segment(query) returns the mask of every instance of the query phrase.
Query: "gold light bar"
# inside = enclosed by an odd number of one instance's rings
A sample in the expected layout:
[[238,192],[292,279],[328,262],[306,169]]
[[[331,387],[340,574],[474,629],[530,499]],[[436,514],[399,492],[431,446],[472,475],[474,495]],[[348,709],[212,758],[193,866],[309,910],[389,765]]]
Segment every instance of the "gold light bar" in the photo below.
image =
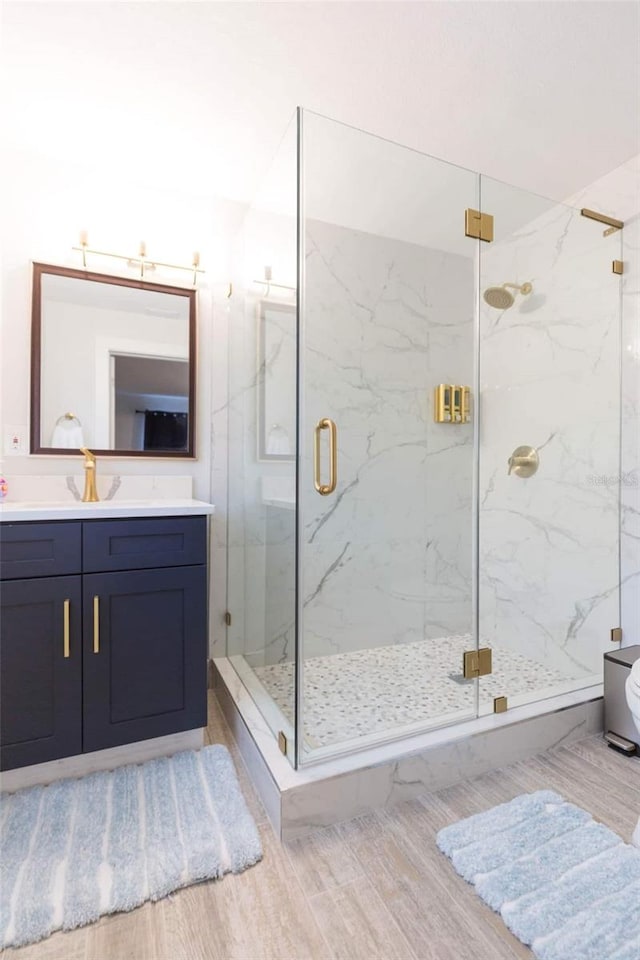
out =
[[607,225],[610,227],[602,233],[604,237],[608,236],[618,230],[621,230],[624,226],[624,222],[589,209],[587,208],[582,208],[580,212],[582,216],[599,222]]
[[163,262],[147,258],[146,243],[141,240],[138,253],[136,257],[98,250],[88,246],[88,239],[87,232],[83,231],[80,235],[80,245],[71,247],[74,251],[82,252],[83,267],[87,269],[87,254],[112,258],[125,261],[128,266],[135,267],[140,266],[140,278],[144,279],[145,272],[153,271],[158,267],[188,271],[193,273],[192,284],[196,286],[198,274],[203,274],[207,272],[200,267],[200,255],[197,251],[193,253],[193,259],[190,266]]

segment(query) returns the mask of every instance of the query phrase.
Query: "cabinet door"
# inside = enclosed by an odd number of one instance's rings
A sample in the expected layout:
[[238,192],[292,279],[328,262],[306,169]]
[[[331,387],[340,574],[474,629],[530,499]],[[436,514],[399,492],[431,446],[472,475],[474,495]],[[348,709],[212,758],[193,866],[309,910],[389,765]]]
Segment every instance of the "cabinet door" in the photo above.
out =
[[206,566],[187,566],[173,568],[84,575],[84,707],[83,748],[85,752],[165,735],[206,725],[206,669],[207,663]]
[[5,581],[0,586],[0,767],[7,769],[48,761],[80,753],[82,749],[81,727],[82,717],[81,578],[76,576]]

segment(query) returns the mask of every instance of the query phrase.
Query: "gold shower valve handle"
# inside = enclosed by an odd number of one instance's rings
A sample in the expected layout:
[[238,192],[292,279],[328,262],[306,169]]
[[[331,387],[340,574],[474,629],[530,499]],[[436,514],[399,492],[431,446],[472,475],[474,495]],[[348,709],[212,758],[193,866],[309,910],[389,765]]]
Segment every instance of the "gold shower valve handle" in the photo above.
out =
[[[316,425],[314,433],[314,485],[317,492],[322,496],[327,496],[335,491],[337,484],[337,428],[335,422],[329,418],[321,418]],[[321,478],[321,437],[322,431],[329,429],[329,484],[323,484]]]
[[518,446],[513,452],[508,461],[508,475],[514,474],[519,477],[524,478],[530,477],[536,473],[539,465],[539,457],[536,449],[530,446]]

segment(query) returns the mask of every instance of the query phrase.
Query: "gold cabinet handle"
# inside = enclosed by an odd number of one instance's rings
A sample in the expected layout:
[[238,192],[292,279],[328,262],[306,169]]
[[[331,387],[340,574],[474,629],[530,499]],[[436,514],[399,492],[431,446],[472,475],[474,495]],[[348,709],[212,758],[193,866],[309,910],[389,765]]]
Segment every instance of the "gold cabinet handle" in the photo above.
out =
[[70,600],[65,598],[63,605],[63,654],[64,658],[70,658]]
[[[314,485],[317,492],[323,496],[329,495],[335,491],[337,484],[337,430],[335,422],[329,418],[321,418],[316,425],[314,441]],[[329,430],[329,484],[323,484],[321,480],[321,432],[327,429]]]
[[100,650],[100,630],[99,617],[100,609],[99,611],[100,600],[99,596],[94,596],[93,601],[93,654],[99,654]]

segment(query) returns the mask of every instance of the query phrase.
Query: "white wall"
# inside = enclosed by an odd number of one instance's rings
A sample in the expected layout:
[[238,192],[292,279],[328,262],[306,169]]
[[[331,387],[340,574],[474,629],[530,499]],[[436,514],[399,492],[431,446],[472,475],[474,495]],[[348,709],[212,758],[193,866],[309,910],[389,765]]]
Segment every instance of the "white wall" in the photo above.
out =
[[[78,267],[79,255],[71,251],[82,229],[88,229],[90,242],[109,251],[135,253],[141,237],[146,240],[149,254],[168,261],[189,262],[193,249],[200,249],[205,274],[198,293],[197,457],[195,461],[163,461],[161,469],[167,473],[193,475],[197,497],[210,497],[212,442],[208,412],[212,401],[212,337],[215,326],[214,315],[225,316],[230,244],[245,211],[240,205],[202,195],[148,189],[131,181],[106,183],[93,177],[90,169],[72,164],[55,165],[38,155],[7,151],[2,182],[2,354],[0,370],[2,381],[2,425],[27,426],[29,422],[31,283],[31,260]],[[40,457],[8,457],[4,456],[6,474],[81,473],[80,458]],[[99,465],[104,472],[157,473],[160,461],[110,458]],[[102,272],[114,272],[113,261],[93,261]],[[226,360],[226,339],[220,345]],[[175,272],[166,281],[176,282]]]
[[[70,251],[84,228],[89,232],[89,241],[101,249],[136,254],[140,239],[146,240],[149,255],[171,262],[189,262],[193,251],[199,249],[206,273],[198,288],[197,436],[195,460],[168,459],[102,458],[97,466],[100,474],[192,476],[195,497],[215,502],[214,535],[222,535],[226,519],[226,395],[227,346],[226,342],[227,290],[231,244],[244,214],[243,206],[205,194],[204,189],[213,191],[216,184],[203,184],[201,193],[147,187],[132,169],[131,177],[109,178],[94,173],[89,162],[79,164],[76,157],[55,164],[39,153],[6,150],[0,189],[2,216],[2,314],[0,364],[0,418],[3,440],[9,426],[28,431],[29,417],[31,288],[31,260],[78,267],[79,255]],[[3,469],[11,484],[11,475],[82,475],[81,457],[2,455]],[[225,564],[219,554],[211,567],[216,611],[224,608]],[[113,261],[101,261],[99,270],[113,272]],[[220,616],[212,616],[212,631],[221,629]],[[211,410],[225,411],[212,419]],[[175,272],[166,281],[176,283]]]

